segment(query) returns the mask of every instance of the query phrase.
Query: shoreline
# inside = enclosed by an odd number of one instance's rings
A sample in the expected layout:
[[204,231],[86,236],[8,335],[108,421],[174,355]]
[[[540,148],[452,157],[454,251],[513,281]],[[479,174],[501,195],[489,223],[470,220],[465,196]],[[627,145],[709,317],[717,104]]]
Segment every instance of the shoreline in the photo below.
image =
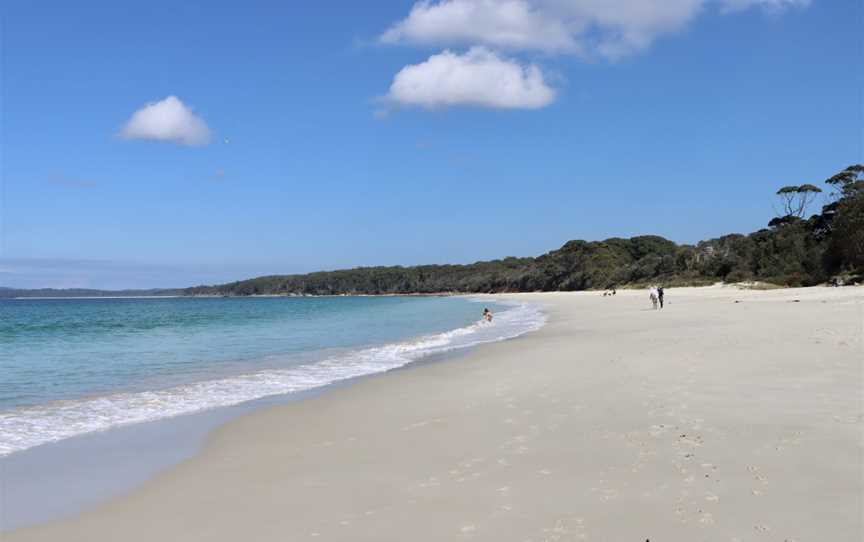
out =
[[[9,411],[10,416],[0,416],[0,432],[10,438],[0,440],[0,457],[40,445],[98,431],[203,411],[316,388],[353,377],[383,372],[429,356],[514,337],[543,325],[545,318],[537,307],[520,303],[489,303],[500,311],[495,325],[488,326],[476,319],[475,304],[470,297],[442,301],[455,312],[444,320],[434,313],[413,315],[405,321],[412,325],[409,332],[385,332],[384,328],[371,334],[371,341],[361,337],[352,344],[321,346],[320,341],[308,343],[304,349],[284,353],[271,349],[261,354],[260,359],[246,354],[255,345],[246,338],[242,352],[234,352],[238,359],[252,360],[229,371],[214,369],[194,379],[179,380],[160,387],[158,380],[150,387],[119,388],[98,394],[49,400],[39,404],[27,404]],[[385,324],[387,330],[400,330],[400,321],[382,313],[378,325]],[[342,324],[341,329],[351,329]]]
[[[233,295],[211,294],[141,295],[111,296],[32,296],[0,297],[0,299],[19,300],[57,300],[68,299],[79,300],[102,299],[165,299],[183,298],[220,299],[229,298],[233,299],[260,298],[308,298],[353,297],[462,297],[485,296],[541,295],[550,294],[598,294],[613,289],[609,288],[567,291],[512,291],[490,292],[461,292],[455,291],[388,293],[378,294],[354,293],[330,294],[304,294],[296,293]],[[692,286],[671,286],[667,288],[736,288],[740,290],[797,290],[811,288],[820,288],[837,287],[828,283],[805,287],[791,287],[758,280],[729,283],[718,281],[711,284]],[[615,287],[614,289],[624,291],[641,291],[648,288],[650,281],[644,284],[627,284]],[[848,284],[841,286],[855,288],[859,284]]]
[[[432,355],[383,373],[375,373],[354,377],[317,388],[261,398],[234,405],[218,407],[199,412],[154,420],[83,434],[19,451],[0,457],[0,471],[3,475],[3,490],[16,496],[16,502],[6,501],[0,508],[0,538],[13,531],[68,520],[133,491],[165,471],[195,458],[205,447],[212,434],[227,423],[262,410],[308,400],[323,394],[334,393],[363,381],[429,364],[456,363],[468,356],[475,347]],[[128,464],[129,455],[135,455],[135,463]],[[33,473],[38,473],[38,479],[34,479]]]
[[[310,389],[263,396],[250,400],[164,418],[160,418],[78,434],[0,456],[0,470],[3,474],[4,491],[9,495],[17,495],[15,500],[0,504],[0,536],[12,530],[70,518],[119,495],[128,493],[160,472],[192,457],[200,451],[206,438],[211,432],[229,421],[261,409],[306,400],[321,394],[332,393],[368,378],[412,367],[461,359],[478,345],[468,345],[443,351],[428,353],[406,365],[394,367],[382,373],[375,372],[351,377]],[[409,343],[438,334],[425,333],[405,340]],[[123,470],[124,458],[134,454],[136,461]],[[399,341],[376,346],[372,348],[406,343]],[[444,330],[445,335],[464,328]],[[91,460],[99,456],[98,464]]]
[[[457,363],[419,364],[381,374],[299,403],[270,407],[243,416],[213,431],[197,456],[156,476],[138,489],[74,519],[5,533],[9,540],[107,540],[120,528],[126,540],[193,539],[208,531],[212,539],[437,540],[471,538],[480,540],[579,539],[582,534],[674,540],[711,539],[721,535],[757,540],[761,533],[787,538],[851,540],[861,534],[862,454],[861,360],[862,289],[815,288],[754,291],[715,288],[667,289],[670,306],[662,311],[646,310],[642,292],[620,290],[615,299],[603,299],[598,293],[498,294],[489,297],[545,302],[549,319],[546,327],[513,340],[475,346]],[[181,502],[189,514],[172,517]],[[830,464],[816,463],[816,458],[832,457]],[[622,514],[634,518],[632,522],[616,521]]]

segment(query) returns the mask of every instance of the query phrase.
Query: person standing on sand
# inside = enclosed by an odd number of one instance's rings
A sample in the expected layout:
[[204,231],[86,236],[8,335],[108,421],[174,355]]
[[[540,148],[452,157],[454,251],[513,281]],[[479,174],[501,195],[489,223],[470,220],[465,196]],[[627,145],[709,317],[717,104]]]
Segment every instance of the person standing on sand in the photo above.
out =
[[660,309],[662,309],[664,305],[664,291],[663,287],[657,287],[657,292]]

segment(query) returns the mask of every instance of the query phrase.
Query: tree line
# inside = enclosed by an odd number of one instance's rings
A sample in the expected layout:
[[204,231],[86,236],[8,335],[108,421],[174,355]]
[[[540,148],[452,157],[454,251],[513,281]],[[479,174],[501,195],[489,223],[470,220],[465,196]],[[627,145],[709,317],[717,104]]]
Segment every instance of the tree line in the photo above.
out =
[[[298,295],[476,293],[602,289],[659,283],[669,286],[710,284],[716,282],[762,281],[784,286],[808,286],[835,280],[851,282],[864,280],[864,166],[857,163],[824,180],[824,189],[812,184],[782,186],[776,193],[779,206],[766,228],[747,235],[732,234],[690,245],[680,245],[658,236],[607,239],[603,241],[570,240],[560,248],[535,258],[507,258],[464,265],[437,265],[369,267],[304,274],[266,276],[224,284],[177,289],[110,291],[76,289],[70,290],[0,288],[0,298],[44,296],[55,297],[121,295]],[[807,212],[821,194],[828,199],[820,212],[807,216]]]
[[68,288],[64,289],[52,288],[31,289],[4,287],[0,287],[0,299],[21,298],[48,298],[55,297],[60,298],[83,297],[110,297],[173,296],[184,295],[183,289],[141,289],[111,290]]
[[808,286],[843,277],[846,281],[860,279],[864,268],[864,168],[859,164],[848,167],[825,181],[827,201],[819,213],[806,217],[806,212],[823,190],[815,185],[785,186],[776,191],[781,207],[766,228],[748,235],[732,234],[691,245],[680,245],[658,236],[607,239],[603,241],[571,240],[560,248],[535,258],[507,258],[464,265],[437,265],[369,267],[304,274],[267,276],[213,286],[198,286],[182,290],[186,295],[315,295],[441,293],[482,293],[601,289],[659,283],[670,286],[711,284],[718,281],[733,282],[756,280],[787,286]]

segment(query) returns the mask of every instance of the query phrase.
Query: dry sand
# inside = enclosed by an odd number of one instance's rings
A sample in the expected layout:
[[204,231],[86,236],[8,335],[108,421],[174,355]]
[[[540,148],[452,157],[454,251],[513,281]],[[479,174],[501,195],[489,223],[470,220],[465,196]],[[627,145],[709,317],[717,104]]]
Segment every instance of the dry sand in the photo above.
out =
[[517,295],[546,305],[551,320],[542,330],[519,339],[478,348],[462,359],[411,368],[364,380],[309,400],[259,411],[216,430],[199,456],[166,472],[135,491],[75,519],[9,533],[2,539],[12,541],[417,541],[740,541],[855,542],[864,539],[864,420],[862,416],[864,288],[819,288],[758,292],[717,287],[667,290],[667,309],[650,311],[646,293],[621,291],[612,299],[594,293]]

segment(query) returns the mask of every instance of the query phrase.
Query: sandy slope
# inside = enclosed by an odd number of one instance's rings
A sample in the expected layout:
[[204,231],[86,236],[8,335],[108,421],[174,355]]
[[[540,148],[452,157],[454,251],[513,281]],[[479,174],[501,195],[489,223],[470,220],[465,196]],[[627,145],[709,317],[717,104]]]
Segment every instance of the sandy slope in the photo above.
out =
[[236,541],[245,540],[436,541],[459,540],[514,541],[860,541],[864,535],[864,408],[862,402],[864,355],[864,288],[810,289],[752,292],[716,288],[668,290],[668,308],[651,312],[645,292],[621,292],[613,299],[595,293],[519,295],[546,304],[551,321],[543,330],[519,339],[480,348],[464,359],[416,367],[365,380],[308,401],[257,412],[217,430],[200,456],[162,475],[135,492],[74,520],[10,533],[4,541]]

